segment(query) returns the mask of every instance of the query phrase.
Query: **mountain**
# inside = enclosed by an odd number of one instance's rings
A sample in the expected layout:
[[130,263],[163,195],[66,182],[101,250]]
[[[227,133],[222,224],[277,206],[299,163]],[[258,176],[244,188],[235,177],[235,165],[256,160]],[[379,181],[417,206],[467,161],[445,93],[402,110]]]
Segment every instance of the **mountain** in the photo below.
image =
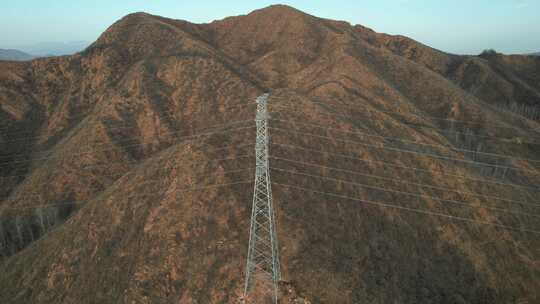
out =
[[113,24],[83,52],[68,56],[35,59],[29,62],[0,62],[0,182],[0,294],[11,303],[237,303],[242,296],[254,173],[254,98],[269,91],[270,161],[282,276],[281,303],[535,303],[540,297],[539,223],[540,127],[540,58],[514,55],[462,56],[444,53],[408,38],[377,33],[365,27],[308,15],[291,7],[278,5],[203,25],[141,13],[130,14]]
[[35,57],[33,57],[33,56],[21,51],[13,49],[0,49],[0,60],[9,60],[20,61],[29,60]]
[[71,55],[84,50],[90,43],[83,41],[74,41],[72,42],[43,42],[30,45],[21,46],[20,49],[24,50],[24,51],[13,49],[0,49],[0,60],[13,60],[20,61],[29,60],[40,57],[49,57]]
[[47,57],[56,56],[71,55],[84,50],[91,43],[84,41],[71,41],[69,42],[41,42],[33,44],[21,46],[19,48],[29,53],[39,57]]

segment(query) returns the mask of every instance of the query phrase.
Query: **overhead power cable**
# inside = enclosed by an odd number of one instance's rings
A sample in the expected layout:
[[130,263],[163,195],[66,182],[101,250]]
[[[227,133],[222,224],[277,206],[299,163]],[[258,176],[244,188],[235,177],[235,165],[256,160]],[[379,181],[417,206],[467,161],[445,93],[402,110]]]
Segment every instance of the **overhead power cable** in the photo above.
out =
[[[138,160],[130,160],[118,162],[113,164],[109,163],[105,164],[98,164],[84,165],[79,168],[83,170],[88,170],[98,168],[109,168],[112,166],[116,165],[120,166],[125,165],[132,166],[141,165],[145,162],[154,158],[149,156],[149,158]],[[227,145],[219,148],[215,148],[211,151],[212,153],[218,151],[228,149],[232,147],[237,148],[250,147],[254,146],[254,142],[249,144],[237,145]],[[32,173],[24,175],[14,175],[0,176],[0,180],[12,178],[18,178],[29,177]],[[243,155],[233,158],[236,159],[254,157],[254,155],[245,154],[247,155]],[[49,173],[56,172],[65,170],[65,168],[58,168],[47,171]],[[107,175],[101,175],[99,176],[109,177],[111,177]],[[50,174],[51,177],[54,174]],[[229,159],[228,157],[224,159]]]
[[[505,138],[501,137],[466,133],[457,131],[451,131],[447,129],[439,128],[434,126],[422,125],[417,124],[419,123],[414,123],[402,121],[398,122],[405,125],[410,125],[415,127],[426,128],[439,131],[441,133],[456,136],[473,136],[476,138],[480,138],[488,140],[498,141],[506,143],[510,143],[514,144],[518,143],[518,138]],[[330,117],[341,117],[353,121],[359,119],[353,117],[349,115],[345,115],[328,112],[322,112],[321,115],[326,115]],[[519,143],[524,144],[536,145],[540,145],[540,142],[532,141],[528,141],[524,139],[519,138]],[[295,112],[303,114],[295,109],[279,106],[274,106],[272,107],[288,111],[289,112]],[[281,112],[271,111],[270,114],[283,113]]]
[[496,165],[463,159],[454,158],[450,157],[427,153],[392,147],[383,147],[371,144],[350,140],[339,139],[305,132],[287,129],[272,127],[268,127],[270,129],[282,132],[299,134],[318,138],[342,142],[377,149],[411,154],[434,158],[444,160],[453,161],[470,164],[478,166],[490,167],[504,169],[511,169],[521,171],[529,172],[536,175],[540,175],[540,172],[533,170],[523,168],[519,168],[511,166]]
[[[246,127],[240,127],[232,129],[221,130],[212,132],[207,132],[174,138],[177,140],[181,140],[182,141],[172,144],[177,144],[198,139],[199,137],[211,135],[219,133],[223,133],[232,131],[236,131],[244,129],[254,129],[256,126],[250,126]],[[78,156],[98,152],[112,151],[121,148],[126,148],[140,146],[142,143],[138,142],[130,145],[124,145],[120,147],[116,147],[116,146],[103,149],[92,149],[87,151],[75,153],[69,153],[68,156]],[[52,155],[47,157],[25,159],[5,162],[0,162],[0,167],[2,166],[19,163],[26,163],[36,161],[38,160],[43,161],[45,160],[62,158],[63,155],[56,155]],[[137,139],[131,139],[126,142],[139,140]],[[167,134],[174,134],[179,132],[171,132]],[[121,143],[121,141],[117,141],[116,144]],[[191,139],[193,140],[186,140]]]
[[[408,191],[395,190],[367,184],[355,182],[347,180],[311,174],[303,172],[298,172],[276,167],[271,167],[271,169],[281,172],[295,175],[299,175],[314,178],[329,180],[342,183],[360,187],[368,189],[373,189],[379,191],[417,197],[420,198],[426,198],[436,200],[440,203],[445,202],[452,204],[460,205],[465,206],[469,208],[482,208],[495,211],[532,217],[540,218],[540,215],[535,213],[514,211],[502,208],[493,207],[485,206],[475,206],[470,204],[466,202],[447,199],[442,198],[425,194],[406,192]],[[532,204],[528,204],[538,207],[540,205]]]
[[483,225],[491,226],[501,228],[508,230],[538,234],[540,234],[540,231],[529,229],[505,225],[497,223],[485,221],[479,221],[475,219],[471,218],[460,217],[436,212],[408,207],[397,205],[386,202],[381,202],[368,200],[341,195],[334,193],[325,192],[321,191],[297,186],[274,182],[271,183],[277,185],[284,187],[301,190],[314,193],[347,200],[357,201],[368,205],[372,205],[385,208],[389,208],[413,212],[421,214],[444,218],[476,224]]
[[[245,119],[247,120],[232,121],[234,122],[217,124],[205,128],[193,130],[181,130],[161,132],[159,129],[156,130],[158,135],[165,135],[174,134],[178,133],[183,132],[190,134],[194,131],[197,132],[209,131],[223,129],[221,128],[229,127],[242,124],[251,124],[254,122],[251,120]],[[19,153],[14,153],[12,154],[2,155],[0,159],[7,158],[12,158],[14,154],[15,155],[21,154]],[[106,128],[105,130],[111,132],[109,131],[114,131],[118,129],[123,129],[123,127],[118,128],[112,127],[114,128]],[[41,151],[37,151],[40,152],[45,152],[48,150],[43,150]]]
[[[331,152],[317,149],[313,149],[300,146],[273,142],[270,144],[281,147],[302,150],[322,154],[330,155],[346,159],[356,160],[358,161],[370,163],[376,163],[386,165],[393,167],[417,171],[432,174],[433,172],[429,170],[408,166],[377,160],[369,160],[350,155]],[[494,180],[484,179],[478,178],[474,178],[467,175],[452,174],[439,170],[443,175],[455,177],[483,183],[487,183],[525,189],[533,191],[540,191],[540,188],[536,188],[510,183],[499,182]]]
[[[418,117],[422,119],[440,120],[447,121],[455,123],[486,125],[489,123],[481,123],[469,121],[468,122],[464,121],[425,115],[424,114],[418,115],[420,114],[391,111],[382,110],[373,108],[369,108],[363,103],[359,103],[354,105],[347,105],[348,107],[355,106],[359,105],[364,107],[368,112],[381,113],[385,114],[398,115],[402,118],[409,118],[403,115],[408,115]],[[318,104],[322,106],[328,107],[335,106],[329,103],[319,102],[310,99],[310,103],[314,104]],[[495,126],[496,129],[508,130],[517,131],[524,131],[518,129],[514,127],[509,127]],[[346,115],[342,113],[328,113],[326,114],[337,116],[352,118],[350,115]],[[284,108],[285,105],[277,104],[273,104],[272,108],[277,107]],[[405,122],[401,121],[401,123],[414,125],[418,125],[417,123]],[[444,129],[438,128],[430,125],[429,129],[430,128],[441,130],[446,130]],[[532,142],[535,144],[540,144],[540,142]],[[540,136],[533,139],[537,139],[540,140]],[[274,97],[274,99],[281,99],[278,97]],[[280,98],[283,100],[288,100],[286,99]],[[530,131],[538,132],[534,130]]]
[[[44,204],[33,206],[0,206],[0,216],[2,211],[15,210],[31,210],[39,208],[49,207],[53,206],[72,205],[80,205],[85,203],[87,201],[82,201],[84,202],[78,204],[73,202],[69,203],[60,203]],[[174,193],[180,193],[209,188],[242,183],[254,183],[251,179],[250,181],[235,182],[231,183],[219,184],[207,184],[203,186],[196,186],[178,190],[175,190]],[[222,172],[224,174],[252,171],[255,167],[250,167],[234,170],[230,170]],[[163,181],[163,179],[157,180],[148,181],[144,183],[138,184],[139,188],[143,186],[149,185],[156,184]],[[157,194],[153,193],[151,194],[137,195],[129,198],[138,197],[154,196]],[[94,197],[90,200],[95,199]]]
[[[103,126],[105,131],[109,132],[113,131],[128,130],[133,130],[136,126],[128,123],[128,124],[119,125],[115,125],[111,127],[109,127],[104,124],[99,126]],[[17,139],[9,141],[4,141],[3,144],[10,144],[18,142],[25,142],[29,144],[25,145],[18,145],[18,147],[24,147],[33,146],[35,143],[31,141],[40,138],[33,137],[28,137],[26,138],[22,137],[17,138]],[[157,128],[159,129],[155,129],[155,133],[158,135],[166,135],[169,131],[161,132],[161,129]],[[235,123],[234,121],[231,125],[244,123],[247,122],[251,122],[251,120],[242,120]],[[51,135],[43,135],[42,138],[51,138]],[[205,128],[201,130],[213,128],[212,126]],[[217,124],[220,125],[228,125],[227,123]],[[186,132],[188,132],[191,130],[187,129]]]
[[[487,121],[482,122],[470,121],[458,120],[450,118],[432,116],[426,115],[424,113],[402,112],[398,107],[397,111],[391,111],[378,109],[374,108],[370,108],[364,103],[357,103],[359,104],[349,105],[347,106],[355,106],[359,105],[366,109],[367,111],[374,112],[389,114],[406,115],[414,116],[418,117],[422,119],[426,119],[446,121],[453,123],[472,125],[484,125],[489,124]],[[514,127],[510,127],[496,126],[496,128],[507,130],[515,131],[517,129]],[[313,103],[328,106],[331,104],[317,101],[311,100],[309,101]]]
[[[8,135],[11,137],[15,135],[24,134],[32,134],[32,132],[25,131],[19,132],[7,132],[6,130],[10,129],[10,127],[6,128],[0,129],[0,137]],[[231,106],[221,109],[220,108],[220,113],[227,110],[238,108],[244,108],[255,105],[257,104],[253,103],[249,103],[247,104],[243,104]],[[67,117],[68,120],[73,120],[79,118],[86,118],[88,117],[92,118],[90,115],[94,114],[99,115],[98,113],[93,113],[88,113]],[[37,136],[20,137],[18,138],[30,139],[34,139],[47,138],[47,135],[35,135]],[[164,111],[155,114],[168,114],[170,115],[181,114],[180,111]],[[208,113],[209,111],[207,110],[199,110],[189,114]],[[117,117],[105,117],[99,116],[95,118],[102,120],[100,121],[103,122],[102,118],[103,119],[114,119]],[[130,125],[123,121],[122,121],[125,126]],[[118,126],[120,130],[123,127]],[[150,116],[148,112],[146,116]],[[137,113],[133,113],[134,115]]]
[[457,193],[463,195],[478,197],[490,200],[496,200],[505,202],[512,203],[527,205],[532,205],[540,207],[540,204],[533,204],[521,201],[513,200],[495,196],[479,194],[479,193],[463,191],[455,189],[425,184],[415,182],[411,182],[406,180],[371,174],[364,173],[357,171],[328,166],[325,166],[317,164],[298,161],[287,158],[279,157],[269,157],[272,159],[288,162],[310,167],[315,167],[323,169],[326,169],[343,172],[348,174],[352,174],[358,176],[370,177],[402,184],[411,185],[416,186],[422,188],[428,188]]
[[327,130],[330,130],[341,133],[353,134],[357,134],[362,136],[378,138],[385,140],[392,140],[399,141],[404,143],[420,145],[424,146],[428,146],[436,148],[442,148],[468,153],[472,153],[510,159],[522,161],[535,162],[540,163],[540,160],[535,159],[523,158],[501,154],[458,148],[452,146],[436,144],[433,144],[404,139],[393,137],[385,136],[363,132],[342,130],[318,124],[308,123],[301,123],[294,121],[281,119],[271,118],[268,120],[275,121],[284,122],[297,125],[302,125],[311,126]]
[[[22,194],[16,193],[11,193],[6,199],[13,201],[24,199],[28,199],[30,197],[41,197],[42,193],[38,193],[26,192]],[[205,164],[235,160],[245,159],[255,157],[252,155],[243,155],[239,156],[231,157],[226,158],[214,159],[206,161]],[[47,182],[37,184],[32,184],[32,188],[37,188],[50,185],[49,179]],[[96,178],[115,178],[111,175],[100,175]],[[118,175],[116,179],[111,182],[114,183],[118,179],[124,175]],[[146,182],[144,182],[138,185],[145,185]],[[153,180],[148,182],[153,183]],[[20,190],[16,188],[15,191]],[[226,171],[222,173],[227,173]]]

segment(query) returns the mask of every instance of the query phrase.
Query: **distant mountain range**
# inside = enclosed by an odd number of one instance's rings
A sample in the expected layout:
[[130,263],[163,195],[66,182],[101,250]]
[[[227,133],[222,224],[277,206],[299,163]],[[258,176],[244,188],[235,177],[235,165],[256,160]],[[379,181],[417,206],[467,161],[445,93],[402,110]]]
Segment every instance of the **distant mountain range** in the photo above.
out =
[[75,53],[79,52],[85,49],[90,43],[85,41],[73,41],[71,42],[42,42],[30,45],[26,45],[17,47],[19,49],[30,54],[40,57],[56,56],[71,55]]
[[85,49],[90,43],[83,41],[76,41],[72,42],[42,42],[30,45],[18,46],[14,48],[6,49],[0,49],[0,60],[10,60],[21,61],[28,60],[39,57],[48,57],[68,55],[72,55]]
[[11,49],[0,49],[0,60],[9,60],[20,61],[29,60],[33,58],[35,57],[31,55],[26,53],[19,50]]

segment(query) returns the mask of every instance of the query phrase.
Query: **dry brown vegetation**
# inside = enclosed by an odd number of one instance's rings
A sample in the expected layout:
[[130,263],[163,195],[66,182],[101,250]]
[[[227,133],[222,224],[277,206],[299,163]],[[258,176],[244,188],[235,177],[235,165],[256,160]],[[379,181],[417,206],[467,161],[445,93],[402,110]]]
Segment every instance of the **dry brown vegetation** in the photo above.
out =
[[[537,303],[540,299],[540,235],[523,229],[540,231],[540,161],[540,125],[537,117],[527,114],[540,106],[540,58],[529,56],[458,56],[437,51],[405,37],[380,34],[359,25],[317,18],[285,6],[275,6],[208,24],[196,24],[140,13],[128,15],[110,27],[97,41],[80,54],[21,62],[0,62],[0,296],[3,303],[237,303],[242,294],[252,189],[255,97],[270,90],[272,174],[283,277],[281,285],[282,303]],[[231,130],[194,138],[188,136],[216,130],[225,123]],[[518,229],[514,230],[478,222],[488,222]],[[472,219],[468,222],[435,215]]]

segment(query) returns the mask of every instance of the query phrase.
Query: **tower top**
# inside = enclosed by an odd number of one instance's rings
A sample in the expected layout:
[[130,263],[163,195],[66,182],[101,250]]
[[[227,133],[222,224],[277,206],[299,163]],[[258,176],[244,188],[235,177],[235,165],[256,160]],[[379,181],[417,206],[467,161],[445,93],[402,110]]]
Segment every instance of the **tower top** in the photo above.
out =
[[263,93],[265,94],[258,96],[256,99],[256,101],[259,105],[259,103],[263,103],[267,101],[267,100],[270,95],[270,93]]

